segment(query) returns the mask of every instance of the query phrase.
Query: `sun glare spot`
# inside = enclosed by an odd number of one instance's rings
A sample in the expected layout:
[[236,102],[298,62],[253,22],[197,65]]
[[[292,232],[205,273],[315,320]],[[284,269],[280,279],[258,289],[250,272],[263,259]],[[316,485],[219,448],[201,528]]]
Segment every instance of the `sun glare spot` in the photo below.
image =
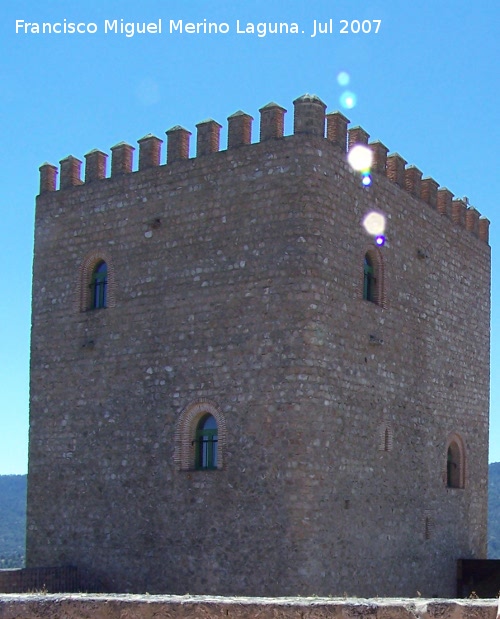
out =
[[344,87],[348,85],[350,81],[350,77],[348,73],[346,71],[342,71],[338,73],[337,77],[337,81],[340,86]]
[[350,91],[344,91],[340,97],[340,104],[343,108],[347,109],[351,109],[355,107],[357,100],[356,94]]
[[361,172],[365,171],[369,172],[373,161],[373,155],[372,150],[368,147],[361,144],[358,144],[353,147],[349,151],[347,159],[349,164],[353,170]]
[[[362,223],[363,226],[368,233],[378,238],[382,237],[385,230],[386,222],[385,216],[378,212],[372,211],[365,216]],[[383,242],[379,243],[376,238],[377,245],[383,244]]]

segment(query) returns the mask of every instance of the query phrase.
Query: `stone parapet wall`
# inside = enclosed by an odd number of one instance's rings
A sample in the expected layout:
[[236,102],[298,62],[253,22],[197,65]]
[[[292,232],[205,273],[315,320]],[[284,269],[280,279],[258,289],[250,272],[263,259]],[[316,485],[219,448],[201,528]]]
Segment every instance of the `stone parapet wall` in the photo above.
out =
[[490,599],[476,600],[397,599],[386,598],[364,599],[310,598],[236,598],[189,596],[91,595],[86,594],[58,595],[31,595],[0,595],[0,619],[7,619],[42,619],[123,619],[151,619],[160,617],[166,619],[225,619],[229,616],[233,619],[323,619],[445,619],[496,619],[498,615],[498,600]]

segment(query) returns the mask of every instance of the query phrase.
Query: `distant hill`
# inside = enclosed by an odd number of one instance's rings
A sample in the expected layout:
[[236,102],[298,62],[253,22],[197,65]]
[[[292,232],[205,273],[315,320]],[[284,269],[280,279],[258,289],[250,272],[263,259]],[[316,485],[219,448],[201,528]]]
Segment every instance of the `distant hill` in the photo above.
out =
[[25,552],[26,494],[26,475],[0,475],[0,569],[24,566]]
[[[25,542],[26,502],[26,475],[0,475],[0,569],[24,566]],[[488,559],[500,559],[500,462],[489,464],[489,497],[488,520]]]
[[493,559],[500,559],[500,462],[489,464],[489,490],[488,513],[488,558]]

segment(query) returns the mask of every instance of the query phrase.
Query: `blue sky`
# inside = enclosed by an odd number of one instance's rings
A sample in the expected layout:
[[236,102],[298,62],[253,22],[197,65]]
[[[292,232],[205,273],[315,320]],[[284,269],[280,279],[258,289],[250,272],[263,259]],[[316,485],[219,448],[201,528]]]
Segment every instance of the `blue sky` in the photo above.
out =
[[[368,1],[302,0],[205,1],[143,0],[82,0],[78,2],[18,0],[0,6],[0,117],[2,121],[1,187],[1,262],[4,272],[4,294],[0,309],[0,475],[27,471],[30,307],[34,206],[39,180],[38,168],[45,160],[55,164],[70,153],[79,158],[95,147],[110,153],[110,147],[123,140],[132,144],[149,132],[163,138],[166,130],[179,123],[195,133],[195,124],[211,116],[225,127],[227,116],[240,109],[255,117],[254,136],[258,135],[258,109],[272,100],[287,108],[286,134],[292,132],[292,100],[307,92],[319,95],[332,111],[341,108],[353,126],[360,125],[371,135],[460,197],[467,195],[472,205],[493,222],[490,231],[493,285],[498,277],[499,203],[494,189],[498,180],[499,146],[498,102],[500,98],[500,3],[496,0],[420,0],[417,4],[401,0]],[[492,285],[492,369],[490,461],[500,461],[500,298]],[[16,22],[73,22],[98,25],[96,34],[16,34]],[[247,23],[287,22],[299,24],[299,34],[258,36],[236,33],[236,19],[243,29]],[[163,33],[127,36],[104,31],[105,19],[129,22],[162,22]],[[229,34],[168,34],[170,20],[189,22],[229,23]],[[344,89],[336,81],[340,71],[347,71],[357,102],[353,109],[343,109],[338,101]],[[311,37],[314,19],[324,23],[333,19],[334,33]],[[372,32],[340,34],[343,19],[355,30],[365,19],[372,23]],[[381,20],[379,32],[374,34],[375,20]]]

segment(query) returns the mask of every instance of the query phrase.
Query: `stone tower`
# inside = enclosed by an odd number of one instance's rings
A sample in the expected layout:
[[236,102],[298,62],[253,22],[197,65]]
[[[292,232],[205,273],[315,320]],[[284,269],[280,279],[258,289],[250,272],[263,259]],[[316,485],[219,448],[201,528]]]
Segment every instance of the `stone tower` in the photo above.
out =
[[[221,124],[209,119],[197,125],[196,156],[189,158],[190,132],[178,125],[167,131],[167,164],[161,164],[161,140],[150,134],[139,140],[138,169],[133,171],[133,146],[121,142],[112,148],[111,176],[106,175],[107,154],[96,150],[86,154],[85,181],[81,181],[81,161],[71,156],[61,161],[59,189],[54,165],[43,164],[36,214],[33,296],[27,566],[72,564],[101,581],[110,591],[266,595],[348,595],[371,596],[455,595],[456,559],[485,557],[489,384],[490,253],[487,220],[465,203],[377,141],[369,144],[374,156],[369,187],[346,162],[346,151],[369,141],[369,135],[338,112],[325,114],[325,103],[307,94],[294,102],[294,135],[284,136],[284,109],[272,102],[260,110],[260,141],[251,143],[252,116],[240,111],[228,117],[227,150],[219,150]],[[386,217],[385,245],[378,246],[360,223],[371,210]]]

